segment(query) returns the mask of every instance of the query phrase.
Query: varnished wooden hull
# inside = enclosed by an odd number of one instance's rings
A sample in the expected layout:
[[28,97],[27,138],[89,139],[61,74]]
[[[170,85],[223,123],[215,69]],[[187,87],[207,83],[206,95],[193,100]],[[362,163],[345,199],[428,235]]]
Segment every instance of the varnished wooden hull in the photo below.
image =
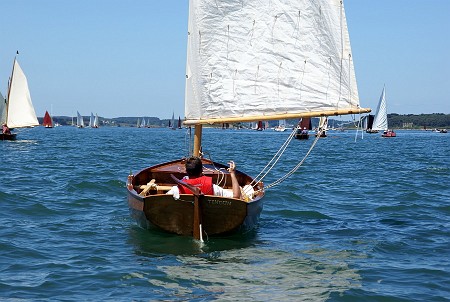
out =
[[[176,184],[170,177],[170,173],[179,178],[185,176],[183,159],[147,168],[141,171],[134,176],[132,183],[128,185],[128,202],[131,215],[141,227],[146,228],[156,227],[167,232],[187,236],[193,236],[194,220],[194,196],[189,194],[180,195],[180,199],[174,199],[172,195],[165,194],[165,191],[154,191],[144,197],[139,194],[140,188],[152,179],[166,188]],[[260,192],[254,199],[248,202],[243,200],[207,195],[201,197],[199,201],[201,221],[203,235],[211,236],[218,235],[224,235],[232,233],[249,231],[256,226],[263,207],[263,199],[264,193]],[[237,177],[241,186],[249,183],[253,179],[237,170]],[[226,168],[226,166],[203,159],[204,166],[213,166],[217,168]],[[204,174],[213,177],[214,182],[220,176],[218,172],[205,169]],[[231,186],[231,180],[227,181],[223,187]]]
[[6,134],[0,133],[0,140],[16,140],[16,133]]

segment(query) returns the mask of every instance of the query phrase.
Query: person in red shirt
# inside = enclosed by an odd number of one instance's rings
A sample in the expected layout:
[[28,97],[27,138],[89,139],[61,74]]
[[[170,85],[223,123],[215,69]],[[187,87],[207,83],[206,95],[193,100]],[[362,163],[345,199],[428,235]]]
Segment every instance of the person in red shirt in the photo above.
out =
[[[236,164],[232,161],[230,161],[228,170],[230,174],[232,182],[232,192],[225,190],[219,186],[212,183],[212,178],[207,176],[203,175],[203,167],[201,159],[198,157],[191,157],[186,159],[185,167],[188,177],[183,179],[183,181],[196,187],[200,188],[201,192],[206,195],[213,195],[241,199],[241,190],[235,174]],[[179,185],[174,187],[167,193],[176,196],[180,194],[193,194],[190,190],[185,187]]]

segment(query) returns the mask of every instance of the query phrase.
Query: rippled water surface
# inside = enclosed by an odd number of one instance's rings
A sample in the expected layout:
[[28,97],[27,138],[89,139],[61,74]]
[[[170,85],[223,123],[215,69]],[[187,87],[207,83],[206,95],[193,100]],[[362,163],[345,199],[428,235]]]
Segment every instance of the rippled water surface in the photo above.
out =
[[[129,172],[186,155],[186,130],[119,128],[79,129],[64,126],[50,129],[40,127],[19,133],[17,142],[0,141],[1,156],[0,169],[0,300],[34,301],[38,300],[91,301],[107,300],[122,301],[238,301],[450,301],[450,162],[450,135],[420,131],[398,131],[396,138],[384,139],[378,134],[366,135],[355,142],[355,132],[330,132],[327,138],[321,139],[302,167],[289,179],[267,191],[259,226],[252,233],[221,238],[210,238],[202,245],[188,238],[138,228],[131,219],[127,207],[125,181]],[[239,169],[255,176],[260,172],[290,134],[267,130],[262,132],[204,129],[204,152],[218,162],[236,161]],[[302,159],[312,141],[294,140],[264,182],[268,185],[284,175]]]

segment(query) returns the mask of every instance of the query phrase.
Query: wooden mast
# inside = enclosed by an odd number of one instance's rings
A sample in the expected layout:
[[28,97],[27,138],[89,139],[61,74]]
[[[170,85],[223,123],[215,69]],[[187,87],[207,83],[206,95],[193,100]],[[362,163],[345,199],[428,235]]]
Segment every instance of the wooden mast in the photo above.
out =
[[201,146],[202,134],[202,125],[200,124],[196,124],[198,125],[195,125],[194,139],[194,143],[193,156],[199,157],[200,155]]

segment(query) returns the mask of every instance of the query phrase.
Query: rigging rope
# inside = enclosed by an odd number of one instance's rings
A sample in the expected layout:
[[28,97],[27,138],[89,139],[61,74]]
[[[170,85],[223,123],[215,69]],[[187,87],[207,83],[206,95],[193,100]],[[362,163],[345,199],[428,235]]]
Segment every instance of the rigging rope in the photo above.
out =
[[[251,184],[253,187],[265,177],[275,165],[281,157],[284,152],[294,136],[298,128],[299,127],[296,127],[277,152],[273,157],[262,170],[254,179]],[[264,172],[269,166],[270,164],[270,168],[264,173]],[[262,173],[263,174],[263,173],[265,174],[261,176]],[[273,163],[273,164],[270,163],[274,162]]]
[[[264,190],[264,191],[279,184],[285,180],[298,170],[300,167],[304,162],[311,152],[321,136],[324,131],[325,131],[323,126],[317,133],[316,137],[308,151],[303,158],[296,166],[283,176],[277,180],[261,189],[254,192],[256,193],[253,194],[256,194]],[[296,127],[293,132],[286,142],[285,141],[285,145],[287,141],[291,141],[297,129]],[[283,145],[271,161],[275,158],[282,148],[284,147],[283,151],[283,153],[286,148]],[[262,177],[257,181],[261,181],[267,173]],[[271,169],[276,162],[275,162],[270,169]],[[255,187],[256,183],[252,186]],[[278,158],[276,161],[278,161],[279,157]]]

